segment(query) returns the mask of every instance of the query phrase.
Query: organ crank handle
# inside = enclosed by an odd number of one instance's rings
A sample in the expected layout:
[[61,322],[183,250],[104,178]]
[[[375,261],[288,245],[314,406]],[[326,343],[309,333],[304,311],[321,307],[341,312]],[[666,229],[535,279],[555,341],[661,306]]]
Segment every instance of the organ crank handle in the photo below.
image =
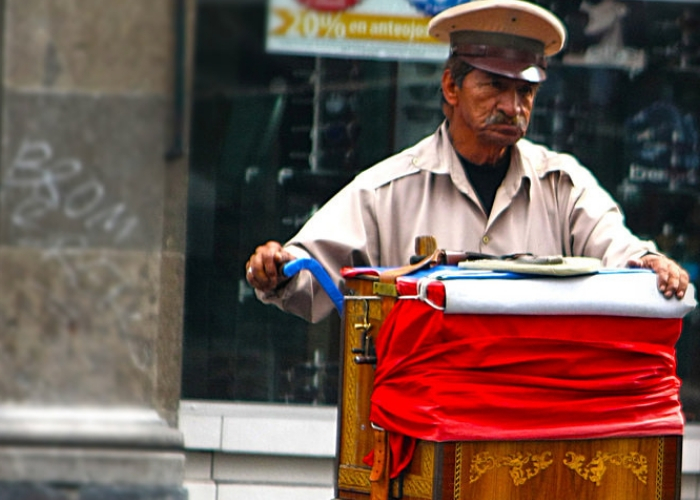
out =
[[302,270],[306,270],[310,272],[321,286],[332,301],[338,313],[342,316],[343,312],[343,294],[337,287],[328,273],[317,260],[309,258],[299,258],[286,263],[282,268],[282,273],[287,277],[291,277]]

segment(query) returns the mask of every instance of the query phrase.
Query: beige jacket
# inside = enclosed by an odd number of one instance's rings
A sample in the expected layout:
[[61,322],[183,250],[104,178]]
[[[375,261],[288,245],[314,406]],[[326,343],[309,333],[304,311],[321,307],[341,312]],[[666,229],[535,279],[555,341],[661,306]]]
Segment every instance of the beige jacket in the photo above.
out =
[[[433,135],[361,173],[314,214],[285,247],[297,257],[312,257],[318,260],[340,284],[339,270],[345,266],[398,266],[407,264],[413,254],[415,236],[434,235],[440,248],[500,255],[525,252],[541,255],[586,256],[601,258],[605,267],[624,267],[628,260],[656,250],[654,243],[640,240],[629,231],[617,204],[590,173],[570,155],[557,153],[523,139],[515,145],[507,174],[497,193],[490,216],[486,216],[453,148],[444,123]],[[261,300],[314,322],[326,316],[333,308],[332,303],[306,272],[302,272],[275,293],[257,295]]]

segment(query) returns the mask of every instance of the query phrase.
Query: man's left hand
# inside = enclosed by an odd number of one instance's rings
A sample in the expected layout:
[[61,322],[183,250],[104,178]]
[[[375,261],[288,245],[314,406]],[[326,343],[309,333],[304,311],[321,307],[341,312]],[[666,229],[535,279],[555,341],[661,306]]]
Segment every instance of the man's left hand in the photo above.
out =
[[680,299],[684,297],[689,283],[689,275],[677,262],[663,255],[650,253],[645,255],[638,259],[632,260],[628,262],[628,267],[645,268],[653,270],[657,275],[657,285],[659,290],[666,298],[670,298],[674,296]]

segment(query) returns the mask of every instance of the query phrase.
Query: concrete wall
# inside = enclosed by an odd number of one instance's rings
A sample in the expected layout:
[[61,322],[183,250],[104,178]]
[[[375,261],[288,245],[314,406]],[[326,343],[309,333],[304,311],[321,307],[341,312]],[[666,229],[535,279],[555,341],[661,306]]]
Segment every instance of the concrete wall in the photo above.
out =
[[[183,126],[183,90],[187,77],[195,5],[193,0],[1,0],[2,90],[0,97],[0,332],[0,457],[23,457],[0,473],[5,488],[19,482],[44,485],[61,498],[54,485],[68,478],[84,496],[103,483],[135,485],[147,493],[133,498],[163,498],[169,488],[180,491],[184,458],[181,435],[176,427],[180,386],[187,167],[187,153],[165,156],[188,135]],[[56,459],[38,468],[36,455],[28,452],[28,442]],[[101,464],[112,473],[101,475],[99,466],[87,477],[76,469]]]

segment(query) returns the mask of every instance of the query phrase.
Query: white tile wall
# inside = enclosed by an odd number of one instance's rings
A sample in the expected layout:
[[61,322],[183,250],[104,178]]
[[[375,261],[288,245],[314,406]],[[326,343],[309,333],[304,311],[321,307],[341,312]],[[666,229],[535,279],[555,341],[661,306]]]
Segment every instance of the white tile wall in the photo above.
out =
[[192,480],[198,481],[207,480],[211,480],[213,476],[213,461],[214,455],[208,452],[187,451],[186,456],[186,478]]
[[194,413],[181,412],[179,418],[179,427],[183,434],[186,449],[216,450],[221,448],[221,439],[223,419],[221,415],[206,415]]
[[217,486],[214,481],[194,481],[188,480],[183,484],[188,493],[188,500],[217,500]]
[[334,459],[330,458],[248,455],[234,455],[223,453],[214,455],[213,479],[219,482],[286,484],[301,484],[326,487],[333,484],[334,464]]
[[700,477],[695,475],[683,475],[681,481],[681,500],[696,500],[699,498],[698,485],[698,480]]
[[329,500],[333,498],[333,488],[323,487],[308,487],[302,486],[298,487],[286,486],[237,485],[220,485],[217,500]]
[[685,427],[682,453],[682,471],[685,473],[696,474],[700,474],[700,425],[689,424]]
[[236,451],[243,450],[253,453],[271,453],[289,455],[320,456],[332,456],[335,452],[335,434],[336,422],[317,419],[310,420],[298,418],[279,419],[274,417],[268,418],[263,417],[257,418],[253,427],[246,417],[225,417],[223,422],[222,441],[222,449],[226,451]]
[[336,441],[337,407],[323,407],[265,404],[217,403],[182,401],[179,416],[179,428],[183,433],[186,450],[206,450],[273,455],[292,455],[326,457],[335,457]]

